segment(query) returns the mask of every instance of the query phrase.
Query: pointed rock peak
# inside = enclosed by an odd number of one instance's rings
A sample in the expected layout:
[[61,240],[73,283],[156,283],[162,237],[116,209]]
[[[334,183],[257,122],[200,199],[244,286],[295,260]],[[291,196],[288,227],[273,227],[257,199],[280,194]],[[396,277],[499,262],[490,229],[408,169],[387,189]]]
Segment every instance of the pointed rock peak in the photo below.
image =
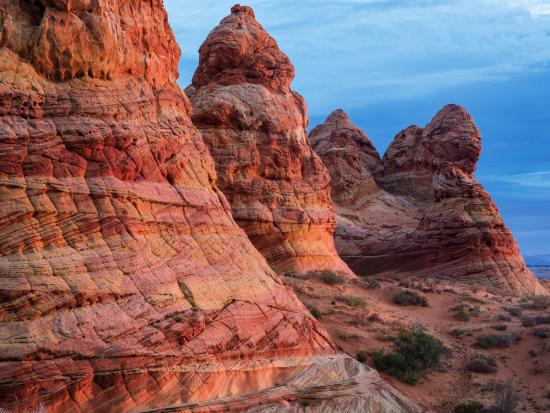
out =
[[351,123],[349,116],[347,115],[345,111],[341,109],[338,109],[333,112],[326,118],[325,123],[334,123],[338,122]]
[[[448,104],[438,111],[432,120],[426,127],[426,131],[429,133],[437,129],[444,128],[459,128],[470,127],[477,130],[477,128],[470,114],[461,106],[454,104]],[[478,131],[477,135],[479,135]]]
[[241,6],[240,4],[236,4],[231,8],[231,12],[232,14],[236,14],[243,13],[255,19],[255,14],[253,10],[250,6]]
[[462,107],[454,104],[444,106],[426,127],[424,131],[424,135],[426,143],[433,153],[438,157],[441,162],[450,162],[468,174],[474,173],[481,151],[481,138],[480,133],[471,115]]
[[295,73],[289,58],[280,50],[276,42],[255,19],[253,10],[247,6],[234,5],[231,10],[231,14],[223,19],[217,27],[213,29],[199,50],[199,65],[193,77],[193,85],[197,88],[210,84],[229,85],[245,83],[260,84],[273,91],[288,92]]

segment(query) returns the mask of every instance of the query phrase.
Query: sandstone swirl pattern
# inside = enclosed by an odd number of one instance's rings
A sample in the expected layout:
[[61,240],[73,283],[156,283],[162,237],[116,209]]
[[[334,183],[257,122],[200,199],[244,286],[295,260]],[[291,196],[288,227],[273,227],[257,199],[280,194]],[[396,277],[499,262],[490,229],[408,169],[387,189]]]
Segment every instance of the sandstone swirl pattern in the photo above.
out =
[[332,177],[332,191],[337,210],[336,246],[341,256],[358,275],[382,274],[442,278],[474,284],[479,283],[505,291],[542,294],[547,292],[526,267],[513,236],[504,224],[494,203],[473,175],[481,150],[480,134],[470,115],[461,107],[450,104],[441,110],[425,128],[412,126],[399,133],[381,160],[365,133],[351,124],[346,114],[340,110],[330,115],[324,124],[317,127],[310,134],[311,144],[326,165]]
[[232,218],[227,201],[216,185],[215,165],[190,118],[191,106],[176,82],[179,52],[160,0],[0,0],[0,407],[9,412],[27,412],[41,405],[49,412],[207,411],[221,405],[232,411],[267,408],[275,411],[286,406],[301,406],[299,398],[312,396],[321,408],[365,409],[378,407],[387,412],[417,411],[378,377],[374,371],[336,353],[326,333],[280,281]]
[[201,47],[199,65],[194,75],[192,84],[187,90],[193,106],[193,121],[202,133],[216,164],[219,185],[231,205],[234,218],[276,272],[302,274],[312,270],[327,269],[340,272],[353,276],[346,265],[339,258],[334,247],[333,234],[335,223],[335,213],[330,197],[329,174],[309,144],[306,131],[307,117],[305,100],[290,88],[294,75],[294,69],[288,57],[280,51],[275,41],[256,20],[253,11],[248,7],[235,6],[230,14],[210,34]]

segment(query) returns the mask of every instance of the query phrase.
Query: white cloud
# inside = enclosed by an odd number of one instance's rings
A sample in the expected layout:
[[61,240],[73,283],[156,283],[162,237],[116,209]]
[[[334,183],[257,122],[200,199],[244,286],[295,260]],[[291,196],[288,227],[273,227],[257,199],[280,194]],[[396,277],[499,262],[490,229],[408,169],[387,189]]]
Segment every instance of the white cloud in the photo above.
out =
[[[504,80],[527,71],[536,70],[550,61],[550,0],[343,0],[336,2],[331,0],[251,0],[246,3],[254,8],[258,19],[277,40],[282,48],[291,58],[298,72],[293,86],[306,97],[313,115],[325,114],[335,107],[350,109],[359,105],[374,104],[390,100],[403,100],[434,93],[452,87]],[[198,48],[208,33],[229,11],[235,0],[203,0],[199,3],[188,0],[165,0],[171,21],[183,51],[184,62],[182,84],[189,83],[196,61]]]

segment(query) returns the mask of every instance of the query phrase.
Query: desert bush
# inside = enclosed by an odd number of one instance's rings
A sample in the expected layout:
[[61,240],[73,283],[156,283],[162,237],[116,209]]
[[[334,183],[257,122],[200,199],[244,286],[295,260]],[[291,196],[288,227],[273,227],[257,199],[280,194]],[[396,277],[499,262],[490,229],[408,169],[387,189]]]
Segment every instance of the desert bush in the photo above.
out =
[[480,312],[480,306],[471,306],[467,304],[460,304],[448,310],[453,313],[454,318],[460,321],[469,321],[471,317],[475,317],[479,316]]
[[368,352],[364,350],[357,351],[356,358],[359,362],[364,363],[368,360]]
[[362,308],[363,308],[367,307],[367,304],[365,300],[360,297],[359,297],[352,295],[339,295],[335,297],[336,301],[337,301],[341,302],[351,307]]
[[455,407],[453,411],[455,413],[486,413],[486,409],[484,405],[481,403],[477,401],[469,401],[471,402],[462,403],[456,406]]
[[343,285],[346,281],[345,277],[332,271],[326,270],[320,271],[313,271],[308,273],[308,277],[313,278],[318,278],[323,282],[329,285]]
[[498,325],[494,325],[493,328],[498,331],[503,331],[507,329],[509,327],[505,324],[496,324]]
[[502,314],[498,314],[495,318],[499,321],[504,321],[508,322],[512,321],[512,317],[508,314],[500,313]]
[[360,334],[353,332],[342,330],[341,330],[337,332],[337,335],[340,339],[345,340],[355,340],[363,338]]
[[542,338],[547,339],[545,338],[550,338],[550,328],[546,327],[539,327],[541,328],[536,328],[533,333],[536,337]]
[[398,293],[393,297],[393,302],[399,305],[404,306],[424,306],[424,307],[428,306],[428,299],[424,296],[417,293],[409,290],[405,290]]
[[466,367],[470,371],[475,373],[490,374],[497,372],[497,363],[494,358],[482,355],[478,355],[470,361]]
[[509,307],[505,309],[510,315],[515,317],[519,317],[522,315],[522,311],[521,307]]
[[550,296],[545,296],[539,295],[541,296],[530,296],[523,299],[524,303],[521,305],[525,308],[536,310],[545,310],[550,307]]
[[519,396],[515,391],[511,382],[509,381],[505,383],[496,383],[494,387],[495,397],[495,404],[488,409],[488,413],[515,413],[519,400]]
[[308,305],[307,307],[314,318],[319,319],[322,317],[322,313],[319,308],[313,305]]
[[544,315],[540,315],[536,316],[535,320],[537,325],[546,324],[550,324],[550,314],[546,314]]
[[522,319],[522,325],[525,327],[531,327],[536,325],[536,318],[532,316],[523,316]]
[[410,384],[414,384],[418,382],[425,370],[439,366],[441,357],[448,351],[441,342],[425,332],[413,331],[407,331],[401,333],[394,343],[394,352],[389,354],[380,351],[373,354],[373,358],[376,368],[387,373],[405,383]]
[[366,277],[360,281],[360,285],[362,288],[374,290],[372,289],[380,289],[381,287],[380,283],[376,278],[370,277]]
[[516,339],[513,334],[483,334],[477,338],[476,345],[477,346],[484,349],[495,348],[506,348],[510,346]]

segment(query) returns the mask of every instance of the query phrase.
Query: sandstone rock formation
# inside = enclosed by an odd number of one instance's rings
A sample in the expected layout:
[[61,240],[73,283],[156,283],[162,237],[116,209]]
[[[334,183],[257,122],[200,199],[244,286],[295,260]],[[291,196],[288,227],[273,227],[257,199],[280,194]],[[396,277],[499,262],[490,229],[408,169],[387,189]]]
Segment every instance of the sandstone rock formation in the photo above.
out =
[[329,174],[309,145],[306,131],[307,117],[305,100],[289,87],[294,77],[294,69],[288,57],[280,51],[275,41],[256,20],[252,8],[235,6],[230,14],[210,34],[201,47],[199,65],[194,75],[192,85],[186,90],[193,105],[193,122],[200,130],[216,164],[218,184],[230,203],[234,218],[276,272],[302,274],[312,270],[326,269],[354,276],[336,254],[333,239],[335,213],[330,197]]
[[299,399],[311,396],[320,408],[364,411],[378,407],[387,413],[417,410],[378,377],[375,372],[337,353],[326,333],[282,283],[231,217],[229,204],[216,185],[214,162],[190,118],[191,104],[176,83],[179,52],[160,0],[0,0],[0,408],[10,412],[27,412],[41,405],[49,412],[209,411],[223,404],[226,410],[271,409],[300,406]]
[[366,134],[351,124],[344,112],[337,111],[330,115],[324,124],[315,128],[310,135],[312,145],[327,167],[332,177],[332,191],[337,210],[336,246],[341,256],[358,275],[388,274],[392,275],[443,278],[468,283],[479,283],[505,291],[520,293],[545,293],[539,282],[526,267],[513,236],[504,224],[493,201],[473,175],[481,150],[480,134],[470,115],[461,106],[449,105],[442,109],[426,127],[411,126],[398,134],[381,160]]

